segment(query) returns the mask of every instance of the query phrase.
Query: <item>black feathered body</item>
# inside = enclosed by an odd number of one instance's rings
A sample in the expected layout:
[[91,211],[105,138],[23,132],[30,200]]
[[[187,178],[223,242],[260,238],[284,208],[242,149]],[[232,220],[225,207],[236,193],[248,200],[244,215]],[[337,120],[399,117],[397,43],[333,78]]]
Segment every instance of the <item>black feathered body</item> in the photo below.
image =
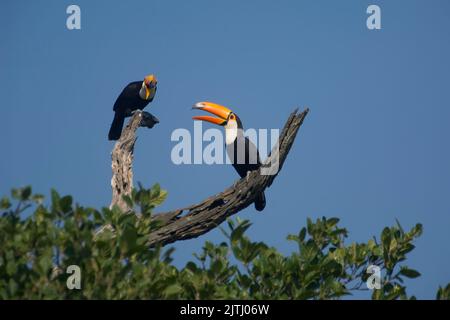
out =
[[232,165],[237,172],[241,177],[245,177],[248,171],[252,171],[260,169],[261,164],[258,151],[255,145],[247,137],[239,135],[234,141],[233,145],[227,146],[227,153],[232,161]]
[[[232,162],[232,165],[237,172],[241,178],[246,177],[249,171],[253,171],[257,170],[261,167],[261,163],[258,150],[256,146],[248,139],[250,138],[244,136],[242,124],[239,118],[237,118],[238,126],[238,132],[236,138],[232,144],[227,145],[227,153],[229,157]],[[262,211],[265,207],[266,203],[265,196],[264,192],[261,192],[255,200],[254,204],[257,211]]]
[[125,117],[131,116],[132,112],[136,110],[142,110],[153,100],[154,96],[147,100],[142,99],[139,94],[142,86],[142,81],[136,81],[130,83],[123,89],[121,93],[116,100],[113,109],[115,111],[115,115],[108,135],[109,140],[118,140],[120,137]]

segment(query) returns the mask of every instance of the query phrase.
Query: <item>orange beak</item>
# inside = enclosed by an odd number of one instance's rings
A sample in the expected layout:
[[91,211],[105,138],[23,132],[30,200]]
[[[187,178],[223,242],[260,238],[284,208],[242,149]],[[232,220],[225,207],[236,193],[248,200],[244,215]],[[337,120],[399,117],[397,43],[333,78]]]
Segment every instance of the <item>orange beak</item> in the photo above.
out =
[[218,125],[226,125],[229,115],[232,111],[225,107],[211,102],[197,102],[193,107],[193,109],[197,109],[206,111],[215,115],[219,117],[219,118],[214,117],[210,116],[195,116],[191,118],[194,120],[200,120],[209,122]]

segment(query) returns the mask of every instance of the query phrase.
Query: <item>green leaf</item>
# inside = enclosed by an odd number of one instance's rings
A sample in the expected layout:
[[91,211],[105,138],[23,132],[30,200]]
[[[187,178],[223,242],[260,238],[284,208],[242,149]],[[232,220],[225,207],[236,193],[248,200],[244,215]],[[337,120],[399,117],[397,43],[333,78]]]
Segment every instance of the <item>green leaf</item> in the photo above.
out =
[[190,261],[186,264],[185,269],[187,269],[194,273],[198,270],[197,266],[194,262]]
[[125,255],[129,255],[135,252],[135,250],[139,248],[138,244],[137,243],[138,235],[135,229],[131,226],[125,226],[120,238],[121,241],[120,244],[122,251]]
[[152,205],[153,203],[156,207],[157,206],[163,203],[166,199],[167,198],[168,192],[164,190],[160,190],[158,195],[154,198],[152,198]]
[[397,226],[400,231],[402,236],[405,234],[404,230],[401,225],[398,219],[395,219]]
[[166,250],[163,254],[163,256],[162,260],[166,263],[171,263],[173,259],[172,260],[172,255],[175,250],[175,248],[174,247],[170,247],[170,248]]
[[6,271],[7,275],[12,276],[16,273],[17,267],[16,263],[13,261],[8,261],[6,265]]
[[151,189],[151,193],[157,195],[159,195],[161,190],[160,185],[157,183],[153,185]]
[[11,207],[11,203],[8,197],[4,196],[6,197],[3,197],[0,201],[0,209],[9,209]]
[[445,288],[439,287],[436,297],[437,300],[450,300],[450,282]]
[[401,254],[406,254],[413,250],[415,247],[415,246],[409,243],[408,243],[404,245],[400,251]]
[[60,212],[61,211],[60,204],[60,196],[56,190],[52,189],[51,190],[51,197],[52,211],[56,212]]
[[31,186],[25,186],[27,187],[19,188],[14,188],[11,190],[11,194],[12,198],[16,200],[23,201],[29,200],[30,195],[31,197],[32,190]]
[[34,194],[31,198],[34,202],[38,204],[42,204],[45,197],[43,196],[45,195],[39,194]]
[[60,204],[60,208],[63,213],[69,213],[72,209],[72,201],[73,201],[71,196],[69,195],[67,195],[60,199],[59,204]]
[[334,217],[329,219],[328,219],[326,223],[328,228],[331,228],[338,224],[338,222],[341,220],[338,218]]
[[307,221],[307,230],[309,234],[311,234],[313,230],[313,226],[314,226],[312,221],[308,216]]
[[217,274],[221,272],[223,268],[223,262],[220,260],[214,260],[211,264],[210,270],[214,273],[212,274]]
[[390,243],[389,246],[389,252],[392,253],[397,249],[397,244],[398,246],[397,240],[394,238],[392,238]]
[[21,191],[21,200],[26,201],[24,200],[28,200],[32,193],[32,189],[31,186],[28,186],[24,187]]
[[419,223],[412,229],[413,236],[414,235],[416,237],[420,236],[422,234],[423,230],[423,225]]
[[409,269],[408,267],[401,267],[400,271],[400,275],[401,274],[409,278],[416,278],[420,276],[421,274],[417,271],[413,269]]
[[104,221],[103,218],[102,214],[99,211],[95,210],[94,209],[93,214],[94,218],[96,223],[102,223]]
[[307,228],[302,228],[300,232],[299,231],[299,235],[298,237],[301,243],[302,242],[305,240],[307,230],[305,229]]
[[383,247],[387,252],[389,249],[389,248],[391,240],[391,232],[389,228],[387,227],[385,227],[382,232],[381,236],[381,240],[383,245]]
[[231,241],[234,242],[242,238],[242,237],[245,232],[251,225],[251,223],[247,220],[243,220],[231,233]]
[[176,296],[183,291],[182,287],[178,284],[173,284],[169,286],[164,290],[163,295],[167,297],[172,298],[175,296]]

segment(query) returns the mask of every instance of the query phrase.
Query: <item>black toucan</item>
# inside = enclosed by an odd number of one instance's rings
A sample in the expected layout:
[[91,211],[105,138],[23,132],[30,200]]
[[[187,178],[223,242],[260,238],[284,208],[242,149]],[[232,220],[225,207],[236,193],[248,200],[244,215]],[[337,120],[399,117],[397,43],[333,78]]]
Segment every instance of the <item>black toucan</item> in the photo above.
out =
[[143,81],[137,81],[129,83],[122,91],[118,97],[114,105],[113,110],[115,114],[108,136],[109,140],[118,140],[120,137],[125,117],[131,116],[133,111],[139,110],[143,110],[149,103],[153,101],[157,88],[157,78],[153,75],[147,75]]
[[[193,108],[203,110],[212,113],[220,118],[209,116],[194,116],[193,120],[200,120],[223,126],[225,129],[225,136],[227,152],[233,166],[240,176],[241,177],[245,177],[249,171],[258,170],[261,166],[261,162],[259,157],[259,153],[255,145],[246,137],[244,135],[242,122],[236,114],[224,106],[209,102],[200,102],[195,104]],[[264,192],[261,192],[255,200],[254,204],[257,211],[261,211],[265,208],[266,202]]]

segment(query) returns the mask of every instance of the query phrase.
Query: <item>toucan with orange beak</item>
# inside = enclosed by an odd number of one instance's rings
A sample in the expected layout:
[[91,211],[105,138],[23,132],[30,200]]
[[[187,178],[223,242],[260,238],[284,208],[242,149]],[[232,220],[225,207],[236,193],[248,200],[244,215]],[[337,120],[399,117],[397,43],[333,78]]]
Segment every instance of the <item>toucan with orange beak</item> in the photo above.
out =
[[[242,122],[238,116],[228,108],[221,105],[210,102],[198,102],[192,108],[206,111],[217,116],[217,118],[212,116],[194,116],[193,119],[196,120],[206,121],[218,125],[223,126],[225,130],[226,149],[233,166],[240,176],[241,178],[247,176],[248,172],[257,170],[261,167],[261,163],[258,150],[254,144],[246,137],[244,135]],[[261,192],[256,198],[254,202],[255,208],[257,211],[261,211],[265,208],[266,202],[264,192]]]
[[[157,78],[152,74],[145,77],[143,81],[137,81],[129,83],[122,91],[118,97],[114,105],[113,110],[115,114],[108,136],[109,140],[117,140],[120,138],[124,122],[125,117],[128,117],[132,115],[135,110],[142,110],[151,102],[152,102],[155,96],[157,88]],[[153,117],[152,121],[156,123],[159,122],[157,118],[151,115]]]

